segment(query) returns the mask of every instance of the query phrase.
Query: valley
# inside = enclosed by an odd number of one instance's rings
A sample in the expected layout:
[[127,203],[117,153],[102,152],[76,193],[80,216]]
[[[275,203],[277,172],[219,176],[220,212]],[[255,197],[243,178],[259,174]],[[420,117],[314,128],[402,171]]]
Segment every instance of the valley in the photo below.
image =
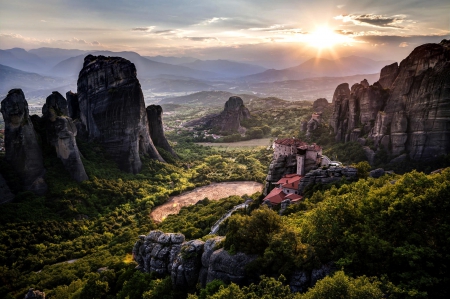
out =
[[[0,152],[0,298],[38,298],[38,289],[48,298],[77,299],[279,298],[284,299],[328,298],[447,298],[449,291],[448,265],[450,176],[448,87],[450,41],[417,46],[401,63],[350,56],[333,59],[307,59],[293,67],[276,70],[244,62],[144,55],[129,51],[24,50],[17,48],[0,51],[0,67],[2,103],[1,141],[5,150]],[[153,29],[136,27],[138,31],[151,33]]]

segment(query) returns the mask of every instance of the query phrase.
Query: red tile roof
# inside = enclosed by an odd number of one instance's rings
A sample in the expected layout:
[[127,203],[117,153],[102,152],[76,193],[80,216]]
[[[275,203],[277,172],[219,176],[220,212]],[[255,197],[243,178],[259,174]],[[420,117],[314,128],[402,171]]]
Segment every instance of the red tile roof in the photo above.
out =
[[269,200],[272,204],[276,205],[281,203],[285,198],[286,194],[281,190],[283,189],[275,188],[263,199],[265,200]]
[[287,175],[286,175],[277,182],[275,183],[277,184],[281,184],[283,188],[296,189],[298,189],[298,187],[300,180],[304,177],[297,174],[289,174]]
[[284,198],[286,199],[290,199],[293,202],[295,202],[300,200],[304,197],[300,196],[302,195],[294,194],[293,193],[288,195]]

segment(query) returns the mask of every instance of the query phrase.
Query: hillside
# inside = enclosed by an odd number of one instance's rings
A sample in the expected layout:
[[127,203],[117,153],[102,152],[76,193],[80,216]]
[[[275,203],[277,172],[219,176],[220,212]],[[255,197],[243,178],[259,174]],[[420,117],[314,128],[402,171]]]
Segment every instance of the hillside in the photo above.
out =
[[[229,98],[235,94],[229,92],[223,91],[204,91],[195,93],[189,95],[171,98],[166,98],[160,101],[160,104],[180,104],[196,106],[205,106],[214,107],[218,106],[222,107]],[[252,99],[258,98],[258,97],[246,94],[240,94],[237,96],[241,97],[245,104]]]
[[262,72],[266,70],[266,68],[257,65],[226,60],[196,60],[196,61],[180,64],[193,69],[211,72],[217,73],[224,77],[232,78],[245,76]]

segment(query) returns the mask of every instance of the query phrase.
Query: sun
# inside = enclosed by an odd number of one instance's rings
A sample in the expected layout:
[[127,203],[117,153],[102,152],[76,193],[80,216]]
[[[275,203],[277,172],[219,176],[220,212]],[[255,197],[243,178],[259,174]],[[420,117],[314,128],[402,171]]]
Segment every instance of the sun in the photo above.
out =
[[350,42],[350,38],[344,35],[336,33],[335,31],[327,27],[317,27],[314,31],[309,33],[305,35],[305,41],[311,46],[319,49],[330,48],[338,44],[344,44]]

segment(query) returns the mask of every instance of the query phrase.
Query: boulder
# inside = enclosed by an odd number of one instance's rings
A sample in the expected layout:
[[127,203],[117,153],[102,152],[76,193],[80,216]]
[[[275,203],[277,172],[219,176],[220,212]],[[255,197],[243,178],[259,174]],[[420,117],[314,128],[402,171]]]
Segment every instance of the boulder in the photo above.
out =
[[48,96],[42,110],[43,116],[42,118],[45,124],[48,142],[55,147],[58,158],[61,160],[65,168],[76,182],[80,182],[89,179],[85,171],[76,142],[77,128],[72,119],[67,116],[68,112],[68,107],[66,99],[58,92],[54,92],[49,96]]
[[29,115],[28,104],[21,89],[12,89],[1,103],[1,110],[5,124],[5,160],[9,162],[18,174],[22,182],[24,189],[40,195],[45,193],[47,189],[47,185],[44,180],[45,171],[43,163],[43,158],[41,149],[38,142],[38,136],[34,129],[33,124]]
[[161,105],[149,105],[146,109],[149,125],[149,130],[151,138],[155,146],[162,148],[171,154],[173,157],[177,157],[177,155],[172,148],[168,142],[164,134],[162,115],[163,111]]
[[224,248],[214,251],[210,258],[208,270],[207,275],[207,283],[208,283],[216,279],[219,279],[228,284],[232,282],[238,284],[243,284],[247,279],[246,275],[245,268],[248,264],[256,259],[256,256],[252,256],[239,252],[231,256]]
[[132,173],[138,173],[142,166],[140,155],[147,155],[160,161],[164,161],[156,149],[150,137],[147,114],[145,108],[144,99],[140,84],[137,78],[135,65],[126,59],[118,57],[110,57],[87,55],[84,60],[83,68],[80,72],[77,84],[77,90],[81,121],[87,133],[89,140],[95,140],[101,143],[110,156],[118,165],[121,170]]
[[27,299],[45,299],[45,293],[38,290],[33,289],[35,288],[30,288],[24,298]]
[[382,168],[379,168],[375,169],[369,172],[369,176],[373,178],[378,178],[384,175],[385,173],[384,169]]

